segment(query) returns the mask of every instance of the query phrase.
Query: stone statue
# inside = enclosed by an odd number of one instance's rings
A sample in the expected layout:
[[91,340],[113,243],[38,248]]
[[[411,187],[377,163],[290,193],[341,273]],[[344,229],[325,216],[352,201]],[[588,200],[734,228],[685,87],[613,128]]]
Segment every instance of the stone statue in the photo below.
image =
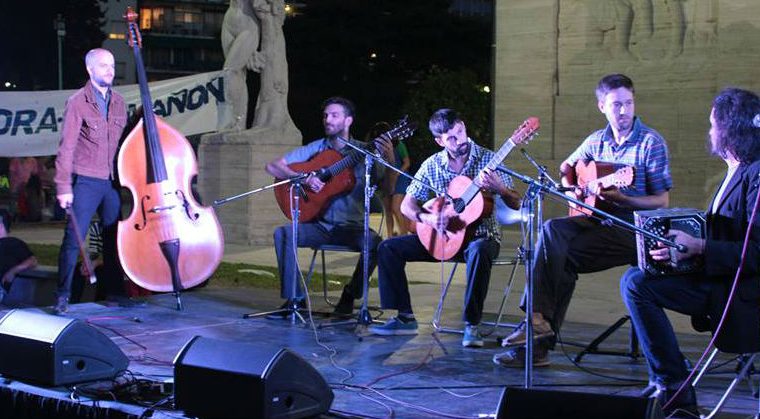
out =
[[288,73],[284,35],[282,29],[285,18],[284,0],[232,0],[223,20],[222,41],[225,58],[224,69],[226,73],[225,96],[229,101],[221,106],[219,112],[220,130],[244,130],[246,125],[248,99],[246,80],[246,70],[259,71],[261,79],[260,89],[256,103],[252,130],[262,130],[294,127],[287,108],[288,80]]
[[285,15],[284,0],[252,0],[254,13],[260,24],[261,32],[261,51],[263,66],[260,71],[261,75],[261,85],[257,100],[253,125],[252,129],[283,127],[293,125],[287,106],[288,86],[288,69],[286,57],[286,46],[282,27],[284,23]]
[[218,130],[240,130],[245,129],[248,100],[246,77],[247,70],[259,71],[261,59],[257,51],[260,41],[260,30],[259,23],[254,14],[250,0],[230,0],[229,7],[223,19],[221,38],[223,50],[225,57],[224,69],[225,73],[225,102],[219,106],[218,119]]

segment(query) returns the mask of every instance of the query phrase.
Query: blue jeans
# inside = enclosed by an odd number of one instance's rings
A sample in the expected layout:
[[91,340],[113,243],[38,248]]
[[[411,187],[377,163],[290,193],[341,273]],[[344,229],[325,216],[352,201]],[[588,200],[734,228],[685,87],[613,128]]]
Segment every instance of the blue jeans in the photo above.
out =
[[[281,297],[287,299],[303,299],[304,295],[298,271],[293,244],[292,224],[277,227],[274,231],[274,244],[281,284]],[[329,230],[317,223],[300,223],[298,227],[298,247],[314,247],[325,244],[341,245],[350,247],[360,252],[363,247],[363,227],[351,225],[336,226]],[[360,256],[353,274],[351,282],[345,287],[355,297],[362,297],[363,287],[363,256]],[[377,248],[381,238],[374,230],[370,229],[369,267],[368,275],[372,274],[377,263]]]
[[665,308],[687,315],[702,315],[707,312],[711,283],[697,275],[688,275],[653,277],[647,275],[638,268],[629,268],[622,277],[620,286],[622,298],[629,311],[632,323],[640,342],[643,353],[648,363],[650,377],[650,381],[669,389],[679,386],[688,375],[684,357],[679,348],[673,328],[665,313]]
[[[412,261],[424,261],[433,262],[437,261],[421,243],[417,235],[407,235],[384,240],[380,245],[378,251],[378,268],[381,303],[383,309],[395,309],[402,313],[412,313],[411,299],[405,269],[406,263]],[[479,238],[472,240],[453,260],[466,263],[466,269],[467,289],[465,295],[465,307],[462,319],[469,324],[477,325],[481,322],[484,301],[487,294],[493,260],[499,255],[500,245],[497,241],[492,239]]]
[[103,258],[104,262],[102,279],[106,283],[102,284],[107,296],[124,296],[123,274],[119,265],[116,244],[116,234],[117,224],[120,212],[120,200],[119,191],[111,180],[75,175],[73,181],[73,201],[72,208],[79,230],[75,232],[71,220],[67,223],[62,244],[60,250],[58,264],[58,281],[57,296],[70,298],[71,294],[72,279],[79,252],[77,234],[82,242],[87,233],[92,217],[98,212],[103,228]]
[[[574,216],[551,219],[544,223],[542,235],[537,240],[531,268],[534,280],[534,312],[542,314],[551,324],[554,331],[559,333],[569,307],[579,273],[592,273],[627,264],[636,264],[637,260],[635,236],[629,232],[616,227],[602,225],[597,221],[585,216]],[[551,338],[542,343],[553,349],[555,339]],[[527,297],[524,293],[520,308],[525,309]]]

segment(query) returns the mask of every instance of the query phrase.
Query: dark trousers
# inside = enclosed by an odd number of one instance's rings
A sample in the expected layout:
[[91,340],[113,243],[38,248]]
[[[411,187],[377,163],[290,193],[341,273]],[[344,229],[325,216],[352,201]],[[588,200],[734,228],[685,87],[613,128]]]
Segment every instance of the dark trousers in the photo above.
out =
[[[405,267],[407,262],[425,261],[432,262],[437,261],[421,243],[417,235],[406,235],[385,240],[381,242],[378,251],[378,268],[380,293],[382,308],[387,309],[395,309],[402,313],[412,313],[412,307]],[[487,294],[493,260],[499,256],[500,244],[494,239],[478,238],[471,241],[453,260],[466,263],[467,290],[465,294],[465,308],[463,316],[463,320],[470,324],[476,325],[480,323],[485,299]]]
[[103,226],[103,274],[104,288],[109,296],[124,296],[123,274],[119,265],[116,244],[116,231],[120,208],[120,201],[119,192],[112,181],[76,175],[73,182],[73,201],[72,208],[79,231],[74,231],[73,223],[69,221],[66,227],[62,244],[60,250],[58,264],[58,273],[59,277],[57,292],[58,297],[70,297],[74,270],[76,266],[79,253],[79,247],[77,235],[83,243],[93,215],[97,212]]
[[[277,227],[274,231],[274,243],[281,283],[281,297],[287,299],[304,299],[304,292],[301,285],[300,275],[295,257],[295,249],[293,245],[292,224]],[[298,227],[298,247],[314,247],[325,244],[340,245],[347,246],[358,251],[363,248],[363,226],[336,226],[329,230],[317,223],[300,223]],[[363,254],[356,265],[351,281],[346,287],[356,298],[362,296],[363,290]],[[377,263],[377,248],[381,238],[374,230],[370,229],[369,265],[368,276],[372,274]]]
[[680,351],[673,328],[665,313],[665,308],[687,315],[702,315],[707,312],[709,297],[712,284],[696,275],[650,277],[637,268],[631,268],[622,276],[620,287],[623,300],[629,311],[632,323],[639,339],[643,354],[648,362],[650,381],[669,389],[677,388],[688,375],[684,357]]
[[[555,332],[559,332],[571,300],[579,273],[592,273],[627,264],[636,264],[637,258],[634,233],[612,226],[605,226],[593,219],[583,216],[550,219],[544,223],[543,232],[536,243],[532,268],[534,284],[534,312],[542,314],[551,324]],[[525,308],[526,295],[524,295],[521,307]]]

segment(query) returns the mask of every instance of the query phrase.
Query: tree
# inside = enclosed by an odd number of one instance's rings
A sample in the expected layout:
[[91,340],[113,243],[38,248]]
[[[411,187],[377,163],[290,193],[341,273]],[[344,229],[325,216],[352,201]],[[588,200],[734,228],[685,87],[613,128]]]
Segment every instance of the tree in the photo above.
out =
[[404,112],[410,115],[410,119],[418,121],[419,127],[413,139],[406,142],[412,159],[419,162],[436,152],[440,151],[440,147],[430,139],[432,135],[427,127],[428,120],[435,111],[441,108],[451,108],[457,110],[464,120],[468,135],[477,143],[490,149],[492,141],[490,134],[490,99],[488,94],[482,91],[483,86],[474,72],[466,69],[453,71],[445,69],[434,68],[421,83],[410,92],[402,108]]
[[323,134],[318,109],[321,100],[334,95],[346,96],[355,102],[358,110],[353,133],[360,138],[377,120],[392,122],[402,116],[399,112],[410,89],[433,68],[455,70],[468,69],[483,85],[490,77],[490,59],[491,25],[489,20],[464,19],[449,13],[450,0],[380,0],[370,1],[316,0],[309,2],[302,14],[288,19],[284,27],[287,42],[290,84],[289,106],[295,123],[303,131],[305,142]]
[[103,17],[100,7],[101,0],[36,0],[34,1],[14,1],[4,2],[3,10],[0,14],[0,37],[4,40],[0,44],[0,82],[9,81],[17,85],[15,90],[53,90],[58,88],[57,41],[55,22],[58,13],[63,16],[66,26],[66,34],[63,41],[63,62],[64,88],[77,88],[88,78],[83,63],[84,55],[89,49],[100,46],[105,36],[101,29]]

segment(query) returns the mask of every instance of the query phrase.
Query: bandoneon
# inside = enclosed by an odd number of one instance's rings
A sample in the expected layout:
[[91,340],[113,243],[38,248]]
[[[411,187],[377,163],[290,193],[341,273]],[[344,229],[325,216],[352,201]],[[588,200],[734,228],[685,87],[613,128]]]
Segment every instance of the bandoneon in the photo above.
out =
[[[679,230],[694,237],[704,239],[706,235],[705,215],[703,211],[687,208],[670,208],[672,209],[643,210],[634,212],[635,225],[638,227],[662,237],[673,239],[665,236],[669,230]],[[638,267],[643,271],[652,275],[662,275],[685,274],[699,272],[703,266],[703,256],[700,255],[674,263],[667,261],[656,261],[651,258],[649,251],[656,247],[657,239],[646,237],[640,233],[636,233],[636,239],[638,258]],[[678,252],[672,248],[671,252]]]

